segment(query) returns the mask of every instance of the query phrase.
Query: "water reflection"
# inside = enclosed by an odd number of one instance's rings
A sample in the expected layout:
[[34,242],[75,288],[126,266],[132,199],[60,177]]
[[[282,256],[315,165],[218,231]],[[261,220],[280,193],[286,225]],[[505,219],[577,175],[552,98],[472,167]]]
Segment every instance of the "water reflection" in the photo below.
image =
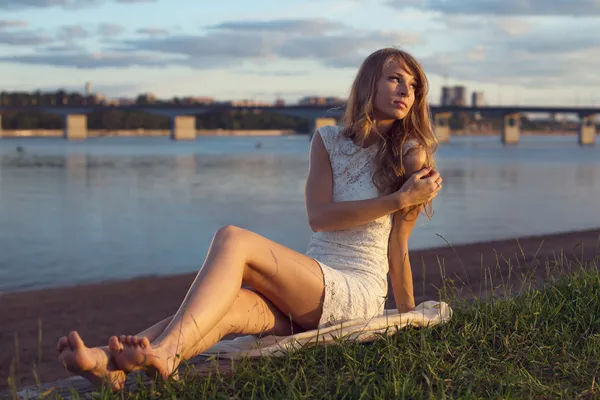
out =
[[576,172],[576,184],[582,189],[593,187],[598,184],[597,171],[598,170],[597,166],[590,164],[578,164]]
[[[0,291],[153,274],[168,274],[195,271],[201,264],[215,231],[224,224],[233,224],[248,228],[299,251],[304,251],[310,234],[304,207],[304,186],[308,168],[308,141],[303,138],[264,138],[259,149],[252,138],[202,138],[195,142],[182,144],[153,139],[130,141],[106,140],[78,143],[59,141],[28,141],[20,153],[11,145],[0,147],[0,246],[11,251],[0,251]],[[530,141],[515,147],[506,148],[486,138],[458,139],[439,149],[438,164],[445,181],[443,193],[434,202],[435,217],[430,221],[422,217],[410,241],[414,249],[446,244],[439,234],[453,244],[600,226],[597,200],[600,196],[600,146],[584,149],[566,142],[536,144]]]

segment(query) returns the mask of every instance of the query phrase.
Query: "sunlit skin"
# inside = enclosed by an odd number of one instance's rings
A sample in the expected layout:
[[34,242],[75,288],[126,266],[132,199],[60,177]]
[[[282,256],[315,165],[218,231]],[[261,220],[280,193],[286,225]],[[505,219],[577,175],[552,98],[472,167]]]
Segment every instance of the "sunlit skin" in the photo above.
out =
[[[179,309],[174,315],[135,335],[112,336],[105,347],[88,348],[75,331],[59,340],[57,347],[60,359],[69,371],[83,376],[96,384],[105,382],[116,391],[122,387],[126,373],[141,369],[165,379],[173,377],[180,362],[202,353],[228,334],[268,334],[285,335],[316,328],[321,317],[324,292],[323,273],[315,260],[250,231],[232,226],[225,226],[216,233],[205,260]],[[306,186],[306,205],[312,230],[335,230],[359,226],[394,212],[394,224],[390,246],[391,257],[397,259],[402,254],[407,255],[407,241],[415,221],[405,221],[395,217],[404,208],[425,203],[436,197],[441,187],[441,178],[438,172],[423,169],[423,153],[416,151],[408,154],[405,161],[407,174],[412,176],[399,191],[386,196],[354,202],[332,202],[333,178],[328,154],[319,135],[315,135],[311,144],[309,170]],[[391,63],[385,67],[378,82],[375,106],[376,129],[383,135],[394,121],[406,117],[415,101],[415,78],[399,63]],[[390,271],[392,276],[399,310],[404,311],[414,307],[412,296],[412,278],[404,270],[390,265]],[[368,138],[378,139],[377,134]]]
[[417,86],[417,82],[412,74],[403,63],[396,62],[392,62],[384,66],[381,76],[377,83],[377,93],[374,103],[376,111],[375,116],[377,130],[384,135],[394,122],[394,121],[404,119],[410,111],[415,101],[415,94]]

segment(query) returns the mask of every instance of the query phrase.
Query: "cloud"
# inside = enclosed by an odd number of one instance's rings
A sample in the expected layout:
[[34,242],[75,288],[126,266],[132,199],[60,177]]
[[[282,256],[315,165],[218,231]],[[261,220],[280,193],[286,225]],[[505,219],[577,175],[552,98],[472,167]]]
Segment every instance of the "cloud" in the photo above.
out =
[[[161,67],[170,65],[185,66],[197,69],[241,67],[245,63],[264,65],[265,61],[286,60],[310,60],[330,67],[357,67],[365,56],[380,47],[421,43],[421,39],[413,34],[355,29],[320,19],[310,20],[288,20],[260,22],[226,22],[209,29],[204,34],[188,35],[158,35],[164,33],[151,28],[140,31],[148,37],[129,37],[104,43],[104,49],[95,53],[80,51],[67,51],[62,59],[60,52],[52,49],[43,53],[10,55],[4,56],[0,61],[33,64],[45,64],[62,67],[87,68],[122,68],[135,65],[147,67]],[[86,34],[71,26],[68,30],[75,32],[78,37]],[[268,30],[262,30],[261,26],[266,26]]]
[[460,81],[517,85],[538,89],[542,87],[579,87],[600,85],[600,76],[595,73],[600,67],[600,58],[594,54],[600,54],[600,41],[596,35],[598,20],[594,17],[564,18],[543,18],[452,15],[439,19],[445,23],[444,29],[433,33],[430,41],[435,42],[437,37],[450,37],[457,46],[441,49],[434,53],[420,58],[428,74],[447,75]]
[[25,27],[29,24],[25,21],[19,20],[0,20],[0,29],[10,28],[21,27]]
[[[94,6],[100,4],[106,0],[0,0],[0,9],[13,10],[19,10],[33,8],[48,8],[57,7],[65,9],[75,9]],[[112,0],[118,3],[151,3],[158,0]]]
[[493,25],[497,30],[506,35],[511,36],[520,36],[529,32],[533,29],[533,23],[526,21],[522,19],[514,18],[506,17],[508,18],[497,18],[491,21]]
[[69,25],[63,26],[59,29],[58,35],[59,39],[67,41],[77,40],[84,39],[89,37],[89,33],[86,29],[79,25]]
[[434,19],[448,30],[447,34],[459,35],[460,34],[473,34],[476,32],[486,33],[486,37],[495,36],[519,36],[532,31],[537,23],[523,17],[504,16],[456,15],[441,15]]
[[169,31],[165,29],[159,28],[141,28],[136,31],[136,32],[140,34],[151,36],[165,36],[169,35]]
[[[595,73],[600,67],[600,60],[593,55],[600,53],[600,44],[587,48],[582,48],[563,54],[558,58],[554,52],[547,51],[534,53],[517,48],[500,51],[496,49],[479,46],[464,50],[451,52],[439,53],[420,59],[425,69],[428,74],[447,75],[457,80],[478,82],[486,84],[500,84],[517,85],[537,89],[541,87],[556,87],[560,88],[582,86],[592,86],[600,84],[600,77]],[[558,104],[562,99],[557,99]]]
[[240,74],[256,76],[279,77],[293,77],[306,76],[310,74],[310,72],[305,70],[300,71],[296,70],[235,70],[232,72]]
[[37,65],[46,65],[56,67],[66,67],[82,69],[111,68],[124,68],[136,66],[149,67],[162,67],[175,63],[171,60],[151,54],[138,53],[116,52],[103,52],[91,53],[78,51],[72,52],[68,51],[64,52],[60,51],[55,52],[51,51],[46,52],[38,52],[33,54],[17,55],[0,57],[0,61]]
[[85,50],[83,45],[74,43],[71,41],[64,44],[53,45],[44,47],[45,48],[40,49],[41,52],[45,52],[50,53],[48,52],[66,53],[81,52]]
[[156,38],[129,39],[122,42],[115,50],[130,51],[134,50],[148,51],[166,54],[174,54],[186,56],[192,58],[225,57],[232,58],[245,58],[266,57],[273,54],[273,49],[281,42],[280,38],[258,34],[238,34],[226,32],[222,33],[203,35],[180,35]]
[[103,37],[113,37],[118,36],[124,32],[126,28],[121,25],[109,23],[99,24],[97,31],[98,35],[102,36]]
[[48,44],[53,42],[54,40],[50,37],[39,32],[33,31],[0,31],[0,45],[19,46],[36,46]]
[[377,48],[389,46],[405,46],[409,44],[422,44],[422,39],[415,35],[409,34],[382,32],[365,32],[359,33],[330,36],[316,36],[293,38],[284,42],[279,49],[279,53],[282,57],[292,59],[311,59],[319,61],[326,65],[336,67],[353,67],[357,68],[365,57]]
[[258,21],[235,21],[225,22],[209,27],[211,29],[216,29],[232,31],[248,31],[292,33],[301,34],[309,34],[313,35],[348,29],[346,25],[336,22],[329,21],[325,19],[282,19],[278,20]]
[[[214,26],[205,35],[181,35],[156,38],[144,38],[124,41],[113,50],[134,51],[138,50],[180,55],[188,58],[191,66],[199,67],[213,65],[211,58],[225,60],[225,67],[229,63],[238,63],[242,60],[287,59],[306,59],[315,60],[327,65],[340,67],[357,66],[362,58],[377,48],[384,46],[393,46],[422,43],[421,39],[415,35],[392,32],[353,30],[343,25],[318,19],[314,20],[292,20],[249,22],[227,22]],[[346,29],[343,33],[334,32],[340,29]]]
[[597,0],[578,0],[574,1],[558,0],[442,0],[388,0],[386,4],[397,9],[414,8],[426,11],[437,11],[445,14],[486,15],[497,15],[564,16],[579,16],[600,15],[600,2]]

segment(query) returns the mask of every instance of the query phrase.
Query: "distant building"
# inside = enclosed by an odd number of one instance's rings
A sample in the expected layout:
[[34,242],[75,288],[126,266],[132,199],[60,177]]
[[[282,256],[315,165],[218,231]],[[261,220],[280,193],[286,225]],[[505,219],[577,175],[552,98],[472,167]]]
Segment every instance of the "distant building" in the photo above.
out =
[[467,92],[465,87],[463,86],[455,86],[454,89],[454,105],[459,106],[466,106],[467,104],[466,98]]
[[441,106],[466,106],[466,88],[463,86],[456,86],[452,87],[442,86]]
[[269,107],[273,105],[271,102],[262,101],[258,100],[246,99],[243,99],[239,100],[234,100],[221,102],[220,104],[226,105],[234,107]]
[[149,92],[147,93],[138,95],[136,102],[138,104],[151,104],[155,103],[157,98],[156,97],[153,93]]
[[278,96],[274,103],[274,106],[278,107],[282,107],[286,105],[285,100],[279,97]]
[[441,105],[444,106],[452,105],[453,99],[453,92],[452,88],[444,86],[442,88],[442,92],[440,102]]
[[96,93],[89,96],[89,101],[93,104],[103,104],[106,100],[106,99],[103,93]]
[[317,105],[338,106],[344,104],[346,100],[336,97],[311,96],[308,96],[303,98],[298,101],[298,105]]
[[122,97],[120,98],[111,100],[111,104],[118,105],[132,105],[136,103],[136,99]]
[[473,92],[472,93],[472,107],[481,107],[485,105],[484,93],[475,91]]
[[85,94],[86,96],[90,96],[92,93],[92,83],[88,81],[85,85]]
[[201,105],[207,105],[214,104],[216,100],[212,97],[204,96],[196,96],[194,97],[186,97],[182,99],[182,103],[188,105],[198,104]]

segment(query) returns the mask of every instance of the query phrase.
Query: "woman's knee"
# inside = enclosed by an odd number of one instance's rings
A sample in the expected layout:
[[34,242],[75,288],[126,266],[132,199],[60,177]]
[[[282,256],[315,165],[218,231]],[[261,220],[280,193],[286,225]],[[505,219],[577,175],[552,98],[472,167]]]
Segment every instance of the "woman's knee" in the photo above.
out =
[[221,245],[230,245],[239,246],[243,244],[249,232],[242,228],[232,225],[227,225],[222,227],[215,233],[214,240],[215,243]]

